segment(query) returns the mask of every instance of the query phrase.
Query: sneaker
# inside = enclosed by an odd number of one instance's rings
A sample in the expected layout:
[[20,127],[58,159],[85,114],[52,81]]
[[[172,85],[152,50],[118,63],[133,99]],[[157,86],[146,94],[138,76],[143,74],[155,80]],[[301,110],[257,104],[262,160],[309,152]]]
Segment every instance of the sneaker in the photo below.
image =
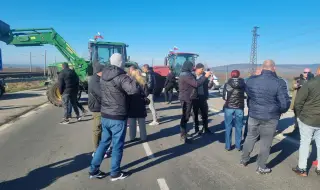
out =
[[242,166],[245,167],[249,164],[248,163],[243,161],[242,159],[240,162],[241,167]]
[[188,138],[186,134],[186,136],[182,135],[180,139],[182,143],[186,144],[190,144],[191,143],[191,139]]
[[89,173],[89,178],[92,179],[94,178],[101,179],[105,178],[107,175],[107,174],[99,170],[94,173]]
[[268,174],[272,172],[273,171],[269,168],[264,168],[264,169],[260,167],[258,167],[256,172],[259,174]]
[[85,117],[88,112],[88,111],[84,109],[82,112],[82,117]]
[[316,167],[315,172],[318,176],[320,176],[320,169],[317,169]]
[[61,124],[69,124],[70,123],[69,119],[65,119],[61,122],[59,123]]
[[159,125],[159,123],[155,121],[152,122],[148,124],[151,126]]
[[302,169],[301,169],[297,166],[294,168],[292,168],[292,171],[296,173],[298,175],[303,177],[307,177],[307,173],[306,170]]
[[121,172],[114,176],[111,176],[111,181],[115,181],[127,178],[128,177],[132,174],[128,172],[125,172],[121,171]]
[[201,133],[206,134],[215,134],[209,129],[205,129],[201,130],[204,131]]
[[77,117],[77,121],[81,121],[82,118],[79,116]]

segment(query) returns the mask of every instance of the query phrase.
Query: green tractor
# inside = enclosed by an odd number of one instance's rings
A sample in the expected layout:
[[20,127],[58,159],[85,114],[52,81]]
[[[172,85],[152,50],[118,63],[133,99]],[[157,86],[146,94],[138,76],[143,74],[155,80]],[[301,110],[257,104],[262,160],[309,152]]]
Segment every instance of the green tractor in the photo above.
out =
[[[130,61],[130,57],[127,57],[127,44],[118,42],[108,42],[98,41],[99,36],[95,36],[94,40],[90,41],[88,44],[90,59],[86,60],[78,56],[76,52],[71,47],[53,28],[42,28],[20,29],[10,29],[9,25],[0,20],[0,41],[4,42],[8,45],[13,45],[17,47],[40,46],[48,44],[55,46],[68,62],[68,63],[75,71],[79,77],[80,81],[80,88],[78,98],[80,99],[82,91],[88,93],[88,80],[95,72],[94,60],[98,60],[100,64],[108,65],[110,56],[115,53],[121,53],[126,63],[125,66],[126,70],[133,65],[138,67],[138,63]],[[48,79],[46,83],[47,87],[47,95],[48,99],[53,105],[61,107],[62,105],[62,97],[59,91],[58,84],[58,75],[62,68],[62,63],[56,63],[48,65]]]

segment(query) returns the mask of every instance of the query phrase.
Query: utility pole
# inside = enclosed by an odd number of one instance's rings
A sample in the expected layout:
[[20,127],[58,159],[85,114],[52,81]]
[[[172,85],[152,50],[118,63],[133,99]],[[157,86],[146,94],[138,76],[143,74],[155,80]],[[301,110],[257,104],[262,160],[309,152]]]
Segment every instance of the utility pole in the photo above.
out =
[[251,67],[249,72],[251,76],[252,75],[253,75],[256,69],[257,65],[257,36],[258,38],[259,34],[257,34],[257,29],[260,27],[255,26],[252,31],[253,35],[252,40],[251,50],[250,59],[250,63]]
[[46,76],[46,69],[47,65],[46,67],[47,63],[46,65],[46,59],[47,51],[45,49],[44,60],[44,76]]
[[30,72],[32,72],[32,53],[30,51]]

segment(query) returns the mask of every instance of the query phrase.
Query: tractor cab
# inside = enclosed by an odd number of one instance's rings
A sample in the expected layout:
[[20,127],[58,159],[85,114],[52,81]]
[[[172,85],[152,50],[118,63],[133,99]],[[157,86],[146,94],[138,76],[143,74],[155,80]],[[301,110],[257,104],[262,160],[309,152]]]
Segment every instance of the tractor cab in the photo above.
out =
[[165,62],[164,64],[172,69],[172,71],[177,75],[175,76],[179,76],[182,67],[185,61],[191,61],[194,65],[195,67],[195,62],[197,57],[199,56],[198,54],[190,53],[174,52],[176,53],[171,53],[165,58]]

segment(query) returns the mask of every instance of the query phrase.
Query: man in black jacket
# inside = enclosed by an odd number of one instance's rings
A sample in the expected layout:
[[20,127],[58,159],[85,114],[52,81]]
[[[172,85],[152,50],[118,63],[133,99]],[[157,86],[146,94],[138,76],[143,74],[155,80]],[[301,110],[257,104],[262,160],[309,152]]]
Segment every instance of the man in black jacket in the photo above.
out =
[[99,168],[106,152],[112,141],[113,150],[112,151],[111,170],[110,174],[112,182],[129,176],[129,174],[120,170],[120,165],[123,153],[123,150],[126,133],[126,122],[128,115],[128,95],[132,95],[140,93],[139,87],[126,73],[123,69],[124,63],[122,55],[117,52],[110,57],[110,65],[106,66],[103,70],[100,82],[101,92],[101,113],[102,133],[101,140],[92,160],[89,174],[91,178],[96,178],[101,179],[105,177],[106,173],[100,171]]
[[[208,127],[208,106],[207,102],[209,95],[209,89],[211,89],[213,85],[213,77],[210,81],[208,80],[210,79],[206,78],[205,82],[197,88],[197,98],[192,101],[193,111],[193,119],[195,127],[195,133],[199,134],[200,135],[203,133],[212,134],[212,133]],[[196,65],[195,75],[197,80],[204,76],[204,66],[201,62]],[[198,117],[199,113],[199,109],[200,110],[203,126],[202,130],[200,132],[199,129],[199,121]]]
[[169,69],[169,73],[166,78],[165,84],[164,85],[165,91],[164,95],[165,93],[165,102],[167,102],[167,104],[171,104],[173,93],[173,89],[176,88],[177,84],[176,77],[174,73],[172,71],[170,67]]
[[259,136],[260,136],[260,151],[259,155],[257,172],[261,174],[271,173],[271,169],[266,167],[266,163],[268,159],[272,142],[281,114],[285,113],[289,109],[290,103],[286,82],[275,74],[275,63],[271,60],[266,60],[263,64],[263,69],[261,75],[257,76],[253,76],[248,79],[246,83],[246,92],[248,96],[249,110],[248,130],[248,134],[243,147],[242,159],[240,163],[241,165],[246,166],[250,159],[250,155]]
[[156,87],[156,82],[155,75],[153,71],[148,64],[145,64],[142,69],[143,71],[146,75],[146,81],[149,93],[148,97],[147,97],[150,101],[149,108],[151,111],[153,117],[153,121],[148,125],[159,125],[159,123],[156,110],[154,104],[154,96],[153,94]]
[[200,77],[197,81],[196,77],[192,74],[192,70],[194,66],[194,65],[191,61],[187,61],[183,64],[179,78],[179,97],[182,107],[182,115],[180,123],[180,132],[181,140],[185,143],[190,143],[190,139],[187,138],[187,124],[189,120],[192,108],[192,100],[193,100],[197,98],[197,88],[204,83],[211,74],[211,72],[206,72],[205,76]]
[[62,65],[63,69],[59,74],[58,80],[60,93],[62,94],[62,101],[64,109],[64,119],[61,124],[68,124],[71,116],[69,112],[70,112],[70,108],[69,104],[71,104],[76,114],[78,121],[80,117],[80,116],[77,104],[77,95],[79,86],[79,82],[78,77],[74,71],[70,69],[68,63],[63,63]]
[[[104,67],[104,65],[97,65],[95,71],[98,73],[93,74],[90,78],[88,85],[88,107],[91,112],[92,112],[93,118],[93,144],[94,148],[92,156],[94,156],[94,154],[98,146],[101,139],[101,135],[102,131],[101,126],[101,111],[100,113],[101,107],[101,96],[100,79],[102,75],[102,71]],[[111,152],[111,148],[109,146],[109,148],[104,157],[104,158],[109,157]]]

